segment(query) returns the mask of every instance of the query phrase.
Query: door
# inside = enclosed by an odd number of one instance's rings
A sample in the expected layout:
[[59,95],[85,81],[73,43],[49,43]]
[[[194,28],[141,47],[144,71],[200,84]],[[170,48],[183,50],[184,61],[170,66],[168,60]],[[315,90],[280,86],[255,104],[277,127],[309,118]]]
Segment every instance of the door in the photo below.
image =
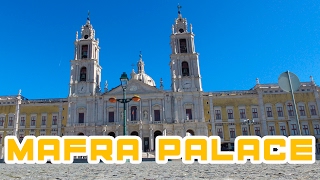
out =
[[144,137],[144,152],[150,151],[149,150],[149,137]]

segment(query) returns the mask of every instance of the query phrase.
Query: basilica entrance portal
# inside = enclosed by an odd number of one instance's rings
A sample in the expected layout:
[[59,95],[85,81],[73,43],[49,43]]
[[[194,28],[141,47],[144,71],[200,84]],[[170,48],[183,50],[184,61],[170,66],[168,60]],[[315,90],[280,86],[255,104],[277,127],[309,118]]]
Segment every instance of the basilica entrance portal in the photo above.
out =
[[157,130],[157,131],[154,132],[154,139],[153,143],[154,141],[153,146],[153,150],[155,150],[155,145],[156,147],[155,143],[156,145],[156,137],[158,136],[162,136],[162,132]]
[[133,133],[132,131],[130,135],[135,136],[139,136],[139,135],[137,131],[133,131]]
[[113,132],[109,132],[108,135],[114,137],[115,139],[115,133]]
[[148,152],[149,150],[149,137],[144,137],[143,145],[144,149],[143,148],[144,152]]

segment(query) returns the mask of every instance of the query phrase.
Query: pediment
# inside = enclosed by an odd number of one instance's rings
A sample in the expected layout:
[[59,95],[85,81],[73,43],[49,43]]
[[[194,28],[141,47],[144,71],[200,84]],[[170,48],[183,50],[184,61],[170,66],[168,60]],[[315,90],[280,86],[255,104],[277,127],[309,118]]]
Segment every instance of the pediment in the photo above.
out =
[[[132,80],[129,80],[127,88],[127,94],[138,94],[136,95],[143,94],[156,93],[160,93],[164,91],[158,89],[155,87],[150,86],[140,81],[134,79],[130,79]],[[122,94],[123,92],[123,90],[121,86],[119,86],[106,93],[108,95],[115,95]]]

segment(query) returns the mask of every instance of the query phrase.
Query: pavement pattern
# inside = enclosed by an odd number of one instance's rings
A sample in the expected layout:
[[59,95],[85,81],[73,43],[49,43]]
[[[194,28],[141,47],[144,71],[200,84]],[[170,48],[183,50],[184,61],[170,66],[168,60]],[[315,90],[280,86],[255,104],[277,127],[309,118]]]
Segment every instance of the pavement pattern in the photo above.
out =
[[308,165],[303,164],[299,165],[286,164],[280,165],[273,165],[261,164],[255,165],[248,162],[243,165],[236,164],[214,165],[204,165],[197,162],[193,164],[184,164],[180,161],[172,161],[165,164],[158,164],[155,162],[143,162],[140,164],[136,165],[128,163],[119,165],[117,164],[106,164],[102,163],[98,164],[76,163],[68,165],[64,164],[57,165],[51,164],[37,165],[39,164],[29,165],[12,165],[1,163],[0,166],[0,179],[28,179],[51,180],[93,179],[91,180],[114,179],[126,180],[133,179],[143,180],[172,179],[194,179],[217,179],[221,180],[256,179],[278,180],[298,179],[304,180],[311,179],[313,180],[320,179],[320,161],[316,161],[316,163]]

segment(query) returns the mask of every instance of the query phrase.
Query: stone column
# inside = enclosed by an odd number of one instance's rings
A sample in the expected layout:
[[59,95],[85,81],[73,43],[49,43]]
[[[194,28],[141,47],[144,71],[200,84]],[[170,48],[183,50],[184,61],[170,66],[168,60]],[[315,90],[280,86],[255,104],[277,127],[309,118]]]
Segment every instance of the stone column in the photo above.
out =
[[152,99],[149,99],[148,103],[149,101],[149,121],[152,122],[153,122],[152,113]]
[[120,103],[116,102],[116,113],[115,114],[116,118],[115,122],[118,122],[116,124],[120,122],[119,117],[119,104]]
[[199,101],[198,97],[193,97],[193,102],[194,102],[193,106],[192,106],[194,111],[194,115],[193,116],[195,117],[192,117],[194,121],[195,120],[199,120],[200,121],[199,117],[201,116],[199,116],[200,112]]
[[205,122],[204,111],[203,100],[203,96],[202,98],[201,94],[199,94],[199,100],[200,106],[199,104],[200,110],[200,117],[199,118],[200,122]]
[[72,119],[73,124],[72,125],[78,124],[77,119],[78,119],[77,116],[77,110],[76,103],[75,102],[71,104],[74,114],[73,118]]
[[185,123],[185,117],[184,119],[185,115],[184,108],[182,103],[182,99],[179,98],[178,100],[179,102],[178,101],[179,107],[179,111],[181,122]]
[[216,135],[215,123],[214,110],[213,103],[213,99],[212,95],[209,95],[209,99],[210,111],[210,115],[211,127],[211,131],[212,135]]
[[150,138],[149,149],[150,151],[153,150],[154,145],[153,147],[154,140],[153,137],[153,128],[151,125],[149,129],[150,129]]
[[139,120],[142,121],[143,120],[142,115],[142,102],[140,99],[139,106]]
[[165,116],[165,101],[164,103],[165,99],[161,99],[162,109],[161,113],[162,115],[162,123],[164,123],[166,119]]
[[172,97],[174,98],[174,105],[173,103],[174,111],[174,121],[177,123],[179,123],[178,116],[178,105],[177,98],[176,97]]
[[266,118],[264,108],[263,95],[261,91],[258,91],[258,99],[259,107],[261,116],[260,120],[262,129],[261,137],[262,136],[268,135],[267,126]]
[[56,135],[61,136],[61,132],[62,120],[62,109],[63,111],[62,103],[60,103],[59,110],[58,124],[56,125],[58,126],[57,131],[58,129],[58,134]]

